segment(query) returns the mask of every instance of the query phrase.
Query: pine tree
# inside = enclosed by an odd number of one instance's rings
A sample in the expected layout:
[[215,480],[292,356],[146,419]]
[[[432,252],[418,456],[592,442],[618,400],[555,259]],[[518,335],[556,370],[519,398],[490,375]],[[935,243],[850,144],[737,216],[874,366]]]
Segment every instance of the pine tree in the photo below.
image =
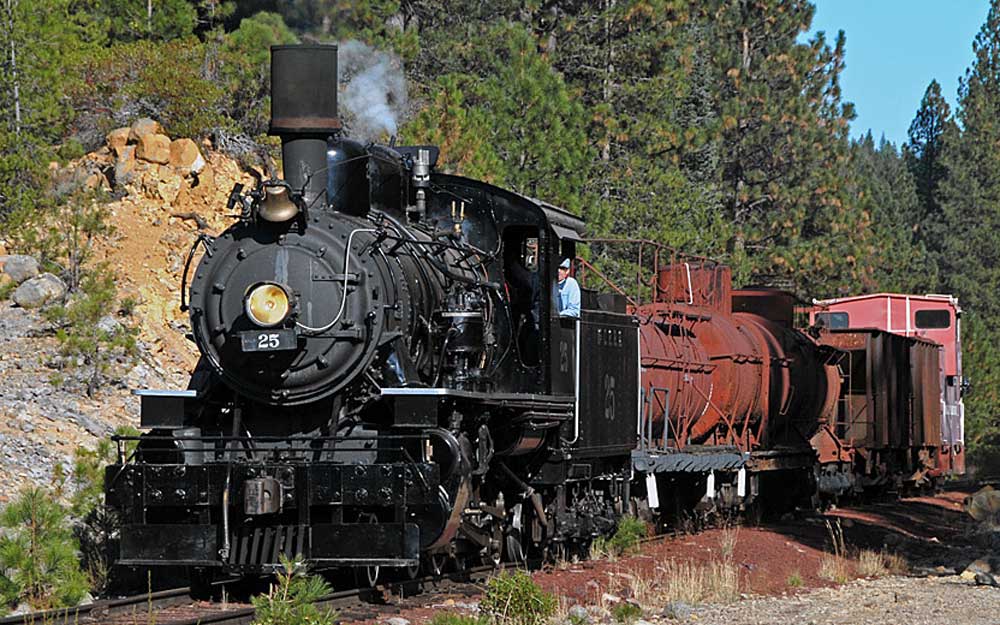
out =
[[975,61],[960,83],[957,118],[962,130],[954,126],[946,128],[941,163],[949,175],[939,185],[939,195],[943,216],[941,246],[941,262],[948,285],[959,295],[965,305],[988,319],[996,319],[1000,309],[1000,185],[1000,153],[995,149],[1000,143],[1000,118],[996,113],[1000,108],[1000,1],[993,0],[986,21],[974,42]]
[[909,169],[915,180],[919,204],[913,218],[918,228],[918,237],[933,249],[940,252],[940,240],[941,209],[938,199],[938,188],[946,173],[941,157],[945,133],[954,126],[948,103],[941,94],[940,87],[936,80],[932,80],[923,97],[919,108],[909,128],[908,141],[903,147],[903,154]]
[[[536,42],[524,27],[514,24],[498,24],[461,52],[468,60],[466,72],[449,74],[438,79],[436,87],[449,92],[442,97],[436,96],[425,110],[402,133],[407,141],[420,142],[442,138],[442,129],[449,129],[452,146],[464,146],[461,155],[442,151],[442,163],[446,166],[469,157],[469,149],[474,153],[474,163],[491,163],[492,182],[530,196],[542,198],[572,210],[581,210],[580,190],[586,179],[591,155],[585,132],[585,109],[536,47]],[[470,176],[474,171],[464,170]]]
[[28,488],[0,512],[0,526],[5,530],[0,542],[0,594],[8,607],[24,600],[34,609],[46,609],[76,605],[87,592],[87,580],[80,568],[77,547],[65,509],[54,498],[52,493],[40,488]]
[[722,185],[725,211],[735,230],[729,248],[737,276],[791,288],[810,294],[836,294],[855,289],[869,270],[859,259],[866,253],[870,217],[848,201],[848,123],[853,116],[853,106],[842,102],[838,76],[844,67],[845,37],[841,31],[830,48],[821,32],[804,44],[798,39],[809,30],[814,8],[808,1],[720,0],[705,16],[713,28],[710,42],[713,64],[719,75],[718,109],[722,122]]
[[852,201],[871,215],[872,251],[865,259],[871,270],[869,279],[861,285],[868,292],[882,291],[907,292],[934,292],[939,290],[936,267],[924,245],[917,237],[918,225],[915,218],[919,211],[919,201],[913,176],[895,146],[883,138],[877,147],[870,133],[852,145],[853,193]]
[[940,161],[946,174],[939,184],[937,197],[942,213],[937,242],[941,250],[939,260],[945,284],[959,297],[965,309],[965,372],[972,381],[972,392],[966,401],[966,428],[971,453],[978,457],[1000,438],[1000,398],[995,394],[993,381],[1000,377],[1000,363],[995,356],[995,347],[1000,341],[1000,219],[1000,154],[995,147],[1000,144],[1000,49],[1000,0],[993,0],[985,22],[973,43],[975,60],[960,83],[956,123],[945,127]]

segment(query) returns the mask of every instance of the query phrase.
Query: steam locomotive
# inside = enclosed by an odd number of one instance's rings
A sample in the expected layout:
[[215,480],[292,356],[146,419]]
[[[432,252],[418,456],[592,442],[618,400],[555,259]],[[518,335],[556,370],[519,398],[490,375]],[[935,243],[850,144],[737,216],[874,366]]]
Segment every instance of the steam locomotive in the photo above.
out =
[[[654,280],[632,296],[620,288],[583,279],[603,274],[577,256],[586,228],[579,218],[552,205],[481,182],[436,171],[436,147],[363,145],[344,136],[337,115],[337,50],[330,45],[272,47],[272,133],[281,138],[284,176],[232,191],[236,222],[218,236],[198,239],[205,252],[185,283],[192,334],[202,356],[186,391],[140,390],[142,437],[120,437],[121,461],[106,468],[106,498],[121,520],[119,566],[187,566],[199,580],[218,574],[256,575],[278,567],[281,556],[300,556],[315,566],[355,568],[374,580],[382,566],[415,572],[584,549],[629,513],[663,524],[680,516],[751,507],[766,499],[787,503],[879,485],[922,482],[961,466],[942,463],[940,346],[926,339],[870,329],[832,327],[807,333],[793,328],[794,301],[785,293],[766,289],[732,290],[729,269],[705,259],[677,259],[655,244]],[[579,318],[558,316],[555,268],[565,259],[577,259],[577,277],[586,284]],[[845,362],[863,369],[866,375],[845,375]],[[884,372],[893,371],[890,393],[881,385]]]

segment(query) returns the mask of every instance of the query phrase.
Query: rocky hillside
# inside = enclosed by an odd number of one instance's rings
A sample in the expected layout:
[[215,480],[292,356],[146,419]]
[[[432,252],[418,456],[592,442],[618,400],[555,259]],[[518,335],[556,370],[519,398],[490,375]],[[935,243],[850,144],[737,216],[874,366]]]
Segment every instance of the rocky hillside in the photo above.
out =
[[0,502],[10,499],[26,482],[49,483],[55,463],[68,464],[76,447],[92,445],[119,425],[138,425],[138,400],[129,394],[132,388],[184,388],[187,373],[197,361],[197,348],[185,338],[188,317],[179,310],[181,274],[187,253],[199,232],[217,233],[231,221],[224,205],[234,182],[253,183],[235,161],[187,138],[169,138],[155,121],[144,119],[109,133],[105,146],[66,165],[49,165],[57,189],[78,186],[104,189],[110,199],[106,206],[114,233],[97,242],[97,261],[107,261],[117,278],[118,294],[138,302],[129,319],[103,318],[101,324],[127,323],[138,329],[138,353],[135,359],[118,359],[112,383],[103,385],[91,399],[78,386],[58,379],[59,346],[53,328],[43,315],[44,307],[62,303],[67,288],[58,277],[42,272],[34,258],[9,255],[0,244],[0,285],[11,295],[0,302],[0,424],[0,479],[8,486],[0,494]]

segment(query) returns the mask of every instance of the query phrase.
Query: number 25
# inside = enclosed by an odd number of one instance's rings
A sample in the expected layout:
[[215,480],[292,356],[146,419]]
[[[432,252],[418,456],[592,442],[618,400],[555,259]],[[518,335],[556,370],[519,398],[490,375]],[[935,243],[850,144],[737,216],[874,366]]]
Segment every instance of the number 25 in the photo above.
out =
[[258,349],[278,348],[279,344],[279,335],[275,333],[267,334],[266,332],[258,335]]

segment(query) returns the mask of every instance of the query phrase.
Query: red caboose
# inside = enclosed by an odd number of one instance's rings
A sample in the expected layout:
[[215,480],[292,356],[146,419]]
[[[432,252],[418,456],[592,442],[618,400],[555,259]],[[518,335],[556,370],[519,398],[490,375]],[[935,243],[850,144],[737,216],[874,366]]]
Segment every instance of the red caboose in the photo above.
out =
[[[885,349],[880,351],[866,350],[869,358],[882,352],[887,358],[904,348],[910,350],[911,375],[926,380],[903,407],[910,422],[909,434],[915,446],[925,447],[933,457],[932,473],[964,474],[964,414],[960,322],[961,312],[957,299],[949,295],[912,295],[882,293],[817,301],[809,311],[810,325],[829,331],[824,342],[844,348],[853,343],[880,341]],[[852,396],[849,385],[845,386],[839,418],[841,437],[860,447],[864,441],[878,445],[879,400],[899,391],[900,382],[886,379],[883,393]],[[875,362],[857,362],[853,359],[844,363],[857,374],[862,369],[869,378],[877,378],[886,368]],[[905,348],[902,342],[887,337],[878,339],[876,331],[909,338]],[[938,347],[931,352],[926,346],[928,342]],[[931,385],[929,377],[937,377]]]

